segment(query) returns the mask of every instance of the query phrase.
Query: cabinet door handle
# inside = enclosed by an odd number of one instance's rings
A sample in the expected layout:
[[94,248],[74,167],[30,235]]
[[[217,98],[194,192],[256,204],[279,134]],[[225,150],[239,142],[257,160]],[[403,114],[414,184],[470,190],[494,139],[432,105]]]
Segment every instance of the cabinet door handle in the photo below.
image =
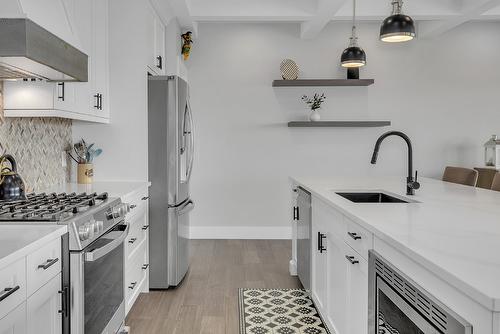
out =
[[138,282],[133,282],[127,287],[132,290],[135,288],[135,287],[137,283]]
[[48,259],[46,262],[46,263],[38,265],[38,267],[36,268],[46,270],[53,265],[59,261],[59,259],[57,258],[53,259]]
[[59,89],[58,94],[58,100],[65,101],[65,83],[63,82],[61,82],[57,84]]
[[98,93],[94,95],[95,101],[94,108],[99,109],[99,97],[100,93],[99,95]]
[[157,56],[157,67],[160,69],[164,68],[163,67],[163,57],[161,56]]
[[131,238],[128,242],[131,244],[132,244],[138,239],[136,238]]
[[99,94],[99,110],[102,110],[103,108],[103,95],[101,94]]
[[68,310],[69,300],[68,302],[69,296],[69,292],[68,294],[69,289],[68,287],[64,287],[61,291],[57,291],[61,294],[62,304],[62,310],[57,311],[62,314],[63,314],[64,318],[68,316]]
[[322,252],[326,251],[326,247],[324,247],[323,243],[323,239],[327,238],[326,237],[326,235],[321,233],[322,232],[318,232],[318,250],[320,253],[324,253]]
[[149,264],[144,264],[142,267],[143,270],[146,270],[149,266]]
[[2,301],[11,295],[16,291],[20,289],[20,286],[18,285],[12,288],[5,288],[1,294],[0,295],[0,302]]
[[142,227],[142,231],[143,229],[144,231],[148,229],[149,227],[149,225],[145,225]]
[[356,260],[354,256],[350,256],[346,255],[345,258],[352,264],[358,264],[359,262],[360,261]]
[[144,201],[145,201],[149,199],[151,197],[147,196],[140,199]]
[[356,233],[354,232],[349,232],[347,233],[352,239],[357,240],[359,240],[363,238]]

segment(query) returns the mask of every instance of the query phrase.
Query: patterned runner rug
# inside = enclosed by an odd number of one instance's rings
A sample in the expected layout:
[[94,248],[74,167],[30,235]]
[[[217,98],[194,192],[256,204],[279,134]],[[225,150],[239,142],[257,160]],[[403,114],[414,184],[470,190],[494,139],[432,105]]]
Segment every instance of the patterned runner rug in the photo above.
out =
[[326,328],[311,299],[305,290],[297,289],[239,289],[240,334],[330,334],[329,330]]

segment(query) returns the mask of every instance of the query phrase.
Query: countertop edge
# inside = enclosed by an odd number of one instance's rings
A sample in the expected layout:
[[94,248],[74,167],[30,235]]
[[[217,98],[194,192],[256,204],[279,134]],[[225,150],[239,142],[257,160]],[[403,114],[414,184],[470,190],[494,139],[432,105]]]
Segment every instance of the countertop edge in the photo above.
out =
[[[49,242],[67,233],[67,226],[63,225],[59,225],[55,226],[51,225],[54,229],[53,231],[49,232],[43,236],[31,242],[19,249],[0,259],[0,268],[3,268],[20,259],[32,253],[45,245]],[[17,225],[5,225],[8,226],[15,226],[20,227]],[[30,224],[29,227],[34,227]],[[28,227],[28,225],[24,226]],[[47,227],[47,225],[43,225]],[[1,232],[1,226],[0,229]]]

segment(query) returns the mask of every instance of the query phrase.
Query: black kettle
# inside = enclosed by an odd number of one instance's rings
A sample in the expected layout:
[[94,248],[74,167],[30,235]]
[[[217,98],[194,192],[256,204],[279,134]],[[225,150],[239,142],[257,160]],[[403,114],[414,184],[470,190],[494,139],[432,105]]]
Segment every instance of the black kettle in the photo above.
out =
[[[17,164],[14,158],[10,154],[6,154],[0,157],[0,164],[1,168],[0,175],[0,200],[5,201],[13,201],[26,200],[25,187],[24,181],[17,172]],[[11,168],[3,166],[6,160],[10,162]]]

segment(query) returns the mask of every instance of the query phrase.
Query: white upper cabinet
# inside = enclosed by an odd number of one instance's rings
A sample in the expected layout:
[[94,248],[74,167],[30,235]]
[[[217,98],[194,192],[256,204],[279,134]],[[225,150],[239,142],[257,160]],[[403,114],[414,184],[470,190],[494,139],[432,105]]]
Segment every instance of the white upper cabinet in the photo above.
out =
[[166,30],[164,25],[152,6],[150,4],[149,13],[148,23],[147,30],[147,35],[149,49],[148,56],[148,62],[147,62],[149,71],[157,75],[163,75],[166,73],[165,68],[165,37],[166,39],[165,30]]
[[73,31],[80,49],[88,55],[89,81],[65,83],[21,81],[5,81],[4,86],[4,105],[6,117],[57,117],[101,123],[109,123],[110,114],[109,105],[108,23],[108,0],[50,0],[50,6],[45,1],[42,7],[39,0],[22,0],[25,9],[35,14],[29,16],[42,18],[50,17],[43,12],[50,11],[52,6],[59,9],[64,8],[68,13],[66,17],[68,22],[63,25],[68,26]]

